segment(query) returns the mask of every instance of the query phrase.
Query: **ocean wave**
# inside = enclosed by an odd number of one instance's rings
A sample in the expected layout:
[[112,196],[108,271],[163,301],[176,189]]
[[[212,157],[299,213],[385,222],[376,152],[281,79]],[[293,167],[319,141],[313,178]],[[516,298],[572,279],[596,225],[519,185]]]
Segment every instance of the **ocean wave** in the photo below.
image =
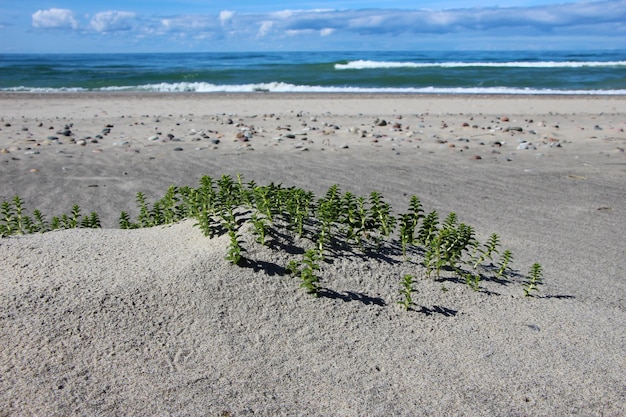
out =
[[123,86],[105,87],[96,89],[74,88],[38,88],[22,87],[0,88],[0,91],[11,92],[33,92],[40,93],[101,91],[106,92],[151,92],[174,93],[190,92],[205,93],[305,93],[334,93],[407,94],[469,94],[522,95],[626,95],[626,89],[602,90],[570,90],[500,87],[370,87],[332,86],[319,86],[297,85],[280,82],[252,84],[228,85],[220,85],[202,82],[181,82],[179,83],[163,83],[132,86]]
[[528,62],[524,61],[514,62],[435,62],[431,63],[423,62],[407,62],[358,60],[356,61],[351,61],[345,64],[335,64],[335,69],[340,70],[381,69],[406,68],[461,68],[465,67],[522,68],[573,68],[596,67],[607,67],[626,66],[626,61],[550,61]]

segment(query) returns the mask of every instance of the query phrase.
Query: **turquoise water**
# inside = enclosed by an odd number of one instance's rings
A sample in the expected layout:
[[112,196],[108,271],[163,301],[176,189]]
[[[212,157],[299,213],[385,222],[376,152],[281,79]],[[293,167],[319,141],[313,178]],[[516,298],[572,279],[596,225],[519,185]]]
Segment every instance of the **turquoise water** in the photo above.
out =
[[542,52],[534,51],[462,51],[394,52],[378,52],[185,53],[115,54],[0,54],[0,91],[27,91],[44,92],[67,91],[240,92],[260,91],[283,92],[322,92],[516,94],[626,94],[626,51]]

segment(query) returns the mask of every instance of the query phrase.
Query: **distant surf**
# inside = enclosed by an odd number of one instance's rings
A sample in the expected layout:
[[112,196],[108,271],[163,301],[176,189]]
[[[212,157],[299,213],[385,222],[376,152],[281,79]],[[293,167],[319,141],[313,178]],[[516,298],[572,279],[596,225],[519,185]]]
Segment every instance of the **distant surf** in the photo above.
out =
[[372,51],[368,52],[268,52],[188,53],[102,54],[0,54],[0,91],[45,93],[102,91],[181,92],[357,93],[424,94],[493,94],[626,95],[626,51]]

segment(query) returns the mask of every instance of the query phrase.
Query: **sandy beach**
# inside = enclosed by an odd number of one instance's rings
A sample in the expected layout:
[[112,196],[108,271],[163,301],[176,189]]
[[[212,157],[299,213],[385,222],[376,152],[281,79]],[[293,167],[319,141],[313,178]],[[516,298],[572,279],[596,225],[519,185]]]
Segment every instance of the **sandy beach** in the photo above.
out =
[[[39,208],[48,218],[70,212],[74,204],[99,214],[103,229],[73,229],[0,238],[0,415],[345,416],[615,416],[626,415],[626,263],[624,239],[626,219],[626,98],[619,96],[459,96],[290,94],[16,94],[0,93],[0,202],[21,196],[29,213]],[[127,230],[118,229],[121,211],[137,217],[136,193],[143,192],[150,203],[162,197],[170,185],[196,187],[202,175],[217,177],[241,174],[246,181],[304,188],[321,197],[332,184],[360,196],[378,190],[398,213],[405,211],[413,194],[420,198],[426,211],[455,212],[461,221],[473,226],[482,242],[495,232],[514,255],[513,267],[520,281],[535,261],[543,266],[544,283],[534,297],[525,297],[519,282],[485,281],[476,292],[447,272],[441,278],[427,277],[419,256],[407,263],[402,256],[347,256],[321,263],[320,273],[324,296],[313,298],[283,269],[292,254],[256,245],[252,234],[243,235],[248,267],[233,266],[224,259],[229,236],[205,237],[190,219],[168,226]],[[405,312],[397,303],[401,276],[415,275],[414,309]]]

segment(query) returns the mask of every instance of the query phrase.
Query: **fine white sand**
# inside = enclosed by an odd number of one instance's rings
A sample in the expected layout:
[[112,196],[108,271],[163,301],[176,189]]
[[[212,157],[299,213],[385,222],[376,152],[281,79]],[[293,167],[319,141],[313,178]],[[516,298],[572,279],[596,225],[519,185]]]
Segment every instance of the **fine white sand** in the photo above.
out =
[[[104,229],[75,229],[0,239],[0,415],[182,415],[501,416],[618,416],[626,414],[625,262],[626,186],[626,100],[622,97],[527,97],[327,95],[277,95],[260,93],[240,95],[0,94],[0,202],[21,196],[29,213],[38,208],[48,217],[70,212],[73,204],[100,215]],[[481,241],[495,231],[514,255],[513,267],[519,274],[511,282],[485,281],[477,293],[446,271],[441,279],[427,278],[418,255],[406,263],[400,254],[375,255],[349,251],[321,265],[322,298],[310,297],[283,268],[299,254],[262,247],[245,233],[246,265],[232,266],[224,259],[229,236],[206,238],[190,219],[170,226],[131,230],[117,229],[121,210],[137,216],[135,194],[141,190],[150,202],[162,197],[169,185],[197,186],[202,175],[239,174],[262,185],[272,182],[309,189],[320,198],[333,183],[360,196],[379,190],[397,213],[406,211],[411,194],[419,196],[427,211],[456,212],[460,220],[475,227]],[[536,297],[524,297],[520,282],[534,261],[543,265],[545,282]],[[414,310],[406,312],[397,304],[400,278],[409,273],[417,276]]]

